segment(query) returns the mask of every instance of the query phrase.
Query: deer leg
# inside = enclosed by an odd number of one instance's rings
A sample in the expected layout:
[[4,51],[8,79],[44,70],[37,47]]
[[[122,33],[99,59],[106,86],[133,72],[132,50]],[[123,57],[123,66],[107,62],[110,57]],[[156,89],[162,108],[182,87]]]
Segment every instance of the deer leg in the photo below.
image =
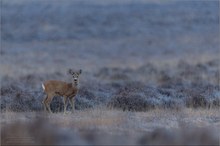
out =
[[52,113],[50,106],[50,104],[52,100],[53,96],[52,95],[48,95],[46,101],[46,106],[50,113]]
[[65,95],[63,99],[64,107],[64,115],[66,113],[67,103],[67,97]]
[[46,101],[48,97],[49,96],[45,95],[43,100],[42,103],[44,107],[44,111],[47,111],[46,102]]
[[72,109],[72,114],[75,110],[75,99],[76,98],[72,97],[71,96],[70,101]]

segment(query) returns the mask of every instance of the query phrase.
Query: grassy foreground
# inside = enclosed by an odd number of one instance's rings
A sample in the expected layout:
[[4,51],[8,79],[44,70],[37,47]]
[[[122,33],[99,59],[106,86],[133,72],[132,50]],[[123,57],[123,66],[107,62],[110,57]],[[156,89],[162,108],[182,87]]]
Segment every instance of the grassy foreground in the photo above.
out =
[[101,108],[92,109],[81,111],[75,111],[75,113],[66,113],[68,114],[59,113],[49,114],[41,112],[5,112],[1,113],[1,144],[19,144],[23,145],[32,144],[48,144],[52,145],[56,144],[61,145],[72,144],[150,144],[185,144],[189,145],[194,144],[210,144],[219,145],[219,139],[220,117],[217,109],[212,109],[208,110],[202,109],[196,109],[168,110],[161,110],[157,109],[146,112],[135,112],[112,110],[100,107]]

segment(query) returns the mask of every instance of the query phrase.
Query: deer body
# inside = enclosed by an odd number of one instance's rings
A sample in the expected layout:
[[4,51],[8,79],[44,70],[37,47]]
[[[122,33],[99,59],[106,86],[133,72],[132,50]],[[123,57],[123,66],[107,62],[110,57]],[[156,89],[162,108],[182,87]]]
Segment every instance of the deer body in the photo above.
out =
[[72,83],[68,83],[61,81],[53,80],[49,80],[45,82],[44,82],[42,86],[45,86],[42,88],[46,88],[43,90],[47,93],[50,93],[56,95],[71,97],[69,96],[75,96],[78,90],[78,88],[74,86],[72,86]]
[[75,108],[74,104],[75,98],[73,98],[77,95],[78,91],[78,77],[80,73],[81,75],[81,70],[78,72],[74,72],[71,70],[69,70],[69,72],[73,77],[74,81],[71,83],[63,82],[65,81],[51,80],[45,81],[42,85],[42,87],[45,93],[46,93],[45,97],[43,101],[44,108],[45,112],[47,109],[52,113],[50,108],[50,104],[54,96],[61,96],[63,97],[64,107],[64,112],[65,114],[68,100],[69,98],[72,108],[72,112],[73,112]]

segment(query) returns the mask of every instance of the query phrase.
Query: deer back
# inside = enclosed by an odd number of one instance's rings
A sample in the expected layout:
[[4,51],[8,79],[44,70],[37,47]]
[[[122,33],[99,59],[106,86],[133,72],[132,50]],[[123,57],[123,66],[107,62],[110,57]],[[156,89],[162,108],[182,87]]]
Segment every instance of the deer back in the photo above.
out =
[[73,83],[68,83],[61,81],[53,80],[49,80],[43,83],[43,84],[45,88],[45,92],[48,93],[53,94],[57,94],[62,96],[64,95],[68,96],[74,93],[75,92],[77,92],[77,88],[73,87],[72,84]]

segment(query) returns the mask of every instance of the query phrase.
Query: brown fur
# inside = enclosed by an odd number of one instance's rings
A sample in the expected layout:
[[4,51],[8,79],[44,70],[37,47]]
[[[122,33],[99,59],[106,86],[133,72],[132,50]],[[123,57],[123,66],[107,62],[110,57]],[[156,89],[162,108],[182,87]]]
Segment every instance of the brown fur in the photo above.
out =
[[[78,87],[76,81],[72,83],[67,83],[63,81],[53,80],[47,80],[49,81],[45,81],[42,86],[43,86],[44,92],[46,93],[45,97],[43,101],[44,109],[46,112],[47,108],[51,114],[52,113],[50,108],[50,104],[54,96],[58,95],[63,97],[64,107],[64,112],[65,114],[66,110],[68,100],[69,98],[72,107],[72,111],[74,111],[75,107],[74,106],[74,102],[75,98],[74,98],[78,92]],[[74,80],[76,78],[74,77],[77,73],[77,81],[78,83],[78,75],[81,74],[81,69],[80,72],[76,73],[75,73],[71,71],[70,74],[73,75]]]

